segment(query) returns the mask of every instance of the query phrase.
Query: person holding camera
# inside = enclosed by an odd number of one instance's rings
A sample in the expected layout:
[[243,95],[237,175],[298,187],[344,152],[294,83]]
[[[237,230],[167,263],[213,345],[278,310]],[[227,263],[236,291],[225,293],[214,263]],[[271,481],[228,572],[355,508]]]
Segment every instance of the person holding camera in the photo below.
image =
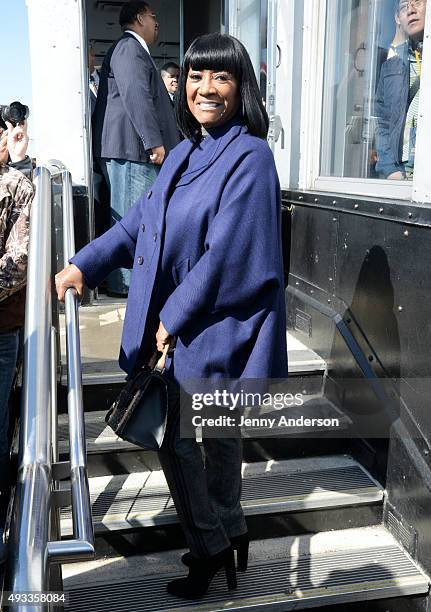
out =
[[27,106],[17,101],[8,106],[0,106],[0,164],[6,164],[13,168],[17,169],[30,178],[32,174],[32,165],[30,157],[26,154],[29,142],[27,130],[27,121],[29,110]]
[[19,345],[19,332],[24,323],[25,305],[25,292],[29,235],[29,225],[30,209],[34,193],[33,184],[23,172],[31,173],[31,161],[27,154],[28,139],[25,118],[20,114],[18,122],[15,113],[17,103],[8,107],[1,107],[0,121],[0,535],[0,562],[4,560],[4,550],[2,538],[9,496],[9,447],[8,436],[9,414],[8,406],[10,393],[16,369]]

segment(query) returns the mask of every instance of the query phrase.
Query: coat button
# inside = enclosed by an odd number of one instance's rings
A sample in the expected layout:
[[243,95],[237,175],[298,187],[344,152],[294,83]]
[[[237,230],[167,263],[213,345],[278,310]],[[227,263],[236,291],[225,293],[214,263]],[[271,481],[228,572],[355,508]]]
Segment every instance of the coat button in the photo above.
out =
[[144,258],[141,256],[140,255],[137,259],[137,261],[138,265],[142,265],[144,261]]
[[143,233],[145,230],[145,224],[142,224],[141,227]]
[[150,197],[151,199],[152,194],[152,190],[150,190],[147,195],[148,200]]
[[157,241],[157,238],[158,236],[156,232],[153,236],[153,240],[156,241]]

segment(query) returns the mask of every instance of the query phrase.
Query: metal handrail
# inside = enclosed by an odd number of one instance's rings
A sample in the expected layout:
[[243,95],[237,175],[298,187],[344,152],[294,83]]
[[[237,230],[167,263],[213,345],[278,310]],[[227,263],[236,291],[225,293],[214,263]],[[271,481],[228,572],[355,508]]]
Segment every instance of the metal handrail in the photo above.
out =
[[[74,539],[65,541],[48,542],[48,556],[51,561],[61,562],[85,559],[94,555],[94,537],[87,470],[85,429],[83,400],[78,307],[78,297],[74,289],[67,289],[65,296],[65,310],[67,353],[68,385],[69,444],[70,452],[70,468],[73,528]],[[61,173],[63,192],[63,242],[64,266],[68,265],[69,260],[75,253],[72,183],[70,172],[65,169]]]
[[[54,161],[35,170],[36,193],[31,212],[24,346],[24,365],[18,473],[12,518],[9,535],[9,553],[6,565],[4,586],[6,591],[17,593],[33,591],[42,592],[49,590],[49,563],[82,560],[94,556],[94,541],[86,464],[86,455],[80,362],[79,328],[76,293],[68,289],[66,297],[66,322],[68,354],[68,396],[71,487],[74,539],[66,541],[49,541],[50,527],[50,513],[55,506],[54,497],[52,451],[53,410],[51,404],[55,396],[52,389],[52,332],[51,223],[52,213],[51,180],[60,176],[62,180],[64,252],[68,258],[73,254],[74,244],[71,176],[62,164]],[[12,609],[24,611],[28,609],[27,604],[17,603]],[[47,605],[32,605],[31,610],[45,611]]]

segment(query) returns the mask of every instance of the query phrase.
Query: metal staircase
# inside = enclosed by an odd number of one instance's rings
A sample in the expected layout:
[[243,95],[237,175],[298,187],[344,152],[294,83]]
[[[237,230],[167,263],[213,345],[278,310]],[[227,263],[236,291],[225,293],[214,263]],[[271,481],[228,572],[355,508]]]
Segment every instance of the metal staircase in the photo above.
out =
[[70,597],[70,609],[74,612],[98,612],[107,609],[124,612],[155,612],[171,610],[217,612],[224,610],[263,610],[280,611],[307,609],[334,604],[343,604],[342,610],[347,610],[347,603],[421,593],[428,590],[428,578],[418,570],[389,533],[381,527],[320,534],[316,537],[280,538],[270,541],[255,541],[251,549],[251,561],[247,572],[238,576],[238,590],[227,593],[223,576],[216,577],[206,598],[199,602],[184,602],[170,596],[165,591],[165,582],[181,574],[169,555],[136,556],[131,563],[113,562],[106,565],[104,579],[88,584],[89,574],[65,579]]
[[[86,420],[90,496],[96,540],[96,561],[63,566],[64,585],[69,595],[71,612],[83,610],[96,612],[107,607],[118,612],[177,610],[280,610],[301,609],[424,593],[428,591],[428,579],[382,524],[384,489],[359,462],[345,453],[301,456],[294,450],[289,452],[293,435],[288,435],[276,444],[258,437],[245,440],[242,502],[252,535],[250,567],[247,573],[239,576],[239,589],[227,593],[222,576],[216,578],[207,597],[199,602],[183,602],[166,595],[165,583],[183,572],[179,557],[185,551],[174,506],[156,456],[116,437],[104,421],[105,410],[98,410],[94,399],[98,389],[122,382],[123,374],[108,361],[96,362],[91,354],[84,361],[84,388],[92,389]],[[317,399],[326,368],[324,360],[288,335],[290,375],[294,377],[313,376]],[[86,333],[106,335],[109,325],[121,327],[120,318],[114,314],[122,307],[103,302],[84,310]],[[59,451],[67,456],[67,418],[65,414],[59,416]],[[62,537],[70,538],[72,525],[71,508],[66,506],[61,512]],[[310,407],[314,410],[336,410],[321,397]],[[310,441],[318,447],[320,441]],[[164,544],[158,549],[160,538]]]
[[[55,330],[51,325],[51,303],[41,298],[40,286],[50,289],[49,267],[43,268],[43,279],[36,275],[41,257],[32,238],[29,290],[31,304],[28,318],[19,469],[9,541],[11,545],[6,572],[5,589],[27,591],[65,590],[69,597],[68,611],[152,612],[174,610],[262,610],[281,611],[340,605],[343,612],[354,602],[427,594],[430,580],[383,523],[384,490],[367,469],[345,451],[343,440],[323,435],[298,438],[291,432],[275,439],[253,430],[244,441],[243,484],[242,501],[252,539],[248,572],[239,575],[239,589],[228,593],[221,576],[215,579],[206,598],[197,602],[185,602],[168,596],[164,584],[174,576],[185,575],[179,559],[185,547],[178,521],[156,454],[138,448],[117,438],[104,422],[105,410],[125,380],[115,363],[125,306],[102,299],[80,310],[79,320],[74,297],[69,290],[65,316]],[[323,359],[288,335],[290,375],[294,385],[304,377],[315,391],[306,409],[312,414],[340,413],[338,408],[324,397],[322,390],[327,367]],[[38,194],[32,216],[44,225],[45,246],[49,243],[49,197],[60,192],[65,214],[66,260],[73,252],[71,180],[66,170],[39,171]],[[56,336],[64,340],[66,329],[61,368],[56,366]],[[62,180],[57,191],[52,183],[60,173]],[[15,603],[13,610],[27,611],[27,606]],[[49,608],[45,604],[32,607],[41,612]],[[83,371],[83,388],[80,384],[80,363]]]

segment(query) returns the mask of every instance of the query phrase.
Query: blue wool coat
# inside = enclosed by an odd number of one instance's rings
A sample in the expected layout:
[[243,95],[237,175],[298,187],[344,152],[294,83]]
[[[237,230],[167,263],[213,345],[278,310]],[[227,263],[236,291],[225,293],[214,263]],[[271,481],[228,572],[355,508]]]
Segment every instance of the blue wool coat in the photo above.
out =
[[160,320],[177,341],[171,371],[180,383],[192,378],[283,378],[287,376],[286,327],[282,269],[279,183],[272,153],[264,140],[251,136],[237,119],[212,131],[199,151],[190,140],[183,141],[168,156],[152,189],[135,203],[123,219],[102,236],[83,248],[72,260],[83,272],[88,286],[93,289],[116,267],[133,267],[122,340],[120,366],[129,374],[139,358],[150,355],[155,347],[154,336]]

